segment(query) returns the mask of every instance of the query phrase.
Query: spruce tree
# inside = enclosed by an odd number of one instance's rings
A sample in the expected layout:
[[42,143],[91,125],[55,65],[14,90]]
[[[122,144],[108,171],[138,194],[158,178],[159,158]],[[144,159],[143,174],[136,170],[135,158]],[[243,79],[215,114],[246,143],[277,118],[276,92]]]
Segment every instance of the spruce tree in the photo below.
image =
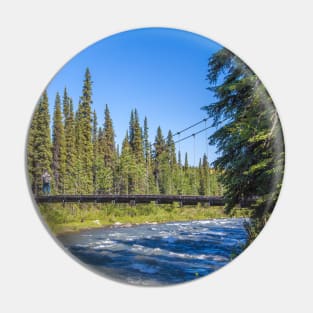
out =
[[170,129],[167,136],[166,145],[166,159],[167,159],[164,165],[164,178],[166,186],[165,188],[167,194],[172,194],[176,193],[177,185],[176,177],[178,174],[178,170],[176,157],[175,144],[173,139],[173,135]]
[[153,190],[153,183],[152,170],[151,163],[152,165],[151,154],[151,145],[149,141],[149,131],[147,117],[145,117],[144,120],[144,128],[143,141],[144,157],[146,170],[145,175],[145,190],[146,194],[151,193]]
[[151,162],[151,153],[150,148],[149,135],[148,133],[149,131],[147,117],[145,117],[144,120],[144,132],[143,137],[144,155],[145,161],[149,166]]
[[53,122],[53,129],[52,140],[53,144],[52,163],[52,167],[55,185],[54,187],[55,193],[60,194],[64,193],[64,182],[66,163],[65,164],[66,158],[66,144],[65,140],[63,120],[61,108],[61,101],[59,93],[57,93],[56,96],[54,109]]
[[120,149],[119,144],[117,144],[115,150],[116,151],[115,156],[115,163],[113,179],[113,189],[115,194],[120,194],[121,192],[121,171],[120,164],[121,162],[120,157],[121,157],[120,153]]
[[[52,177],[51,166],[52,160],[50,123],[50,119],[48,99],[47,93],[45,90],[40,99],[38,104],[37,111],[34,116],[35,117],[31,138],[31,143],[33,148],[31,152],[31,157],[30,162],[33,164],[31,172],[33,179],[33,186],[35,194],[41,193],[42,187],[42,181],[41,176],[46,169]],[[51,183],[53,184],[53,180]]]
[[204,154],[203,157],[203,162],[202,167],[203,171],[204,187],[204,194],[206,195],[210,195],[211,190],[210,185],[210,169],[208,159],[206,154]]
[[184,164],[184,168],[183,166],[185,172],[186,171],[187,171],[189,167],[188,160],[188,155],[186,151],[185,155]]
[[136,109],[135,109],[133,114],[131,116],[131,123],[130,121],[132,132],[131,130],[132,135],[130,139],[130,144],[132,148],[135,157],[138,162],[138,163],[142,163],[144,158],[143,153],[143,140],[142,131],[140,125],[138,113]]
[[97,173],[97,167],[98,149],[99,151],[98,144],[99,144],[98,137],[98,125],[96,112],[94,109],[93,113],[93,117],[92,136],[93,154],[93,162],[92,166],[93,178],[93,186],[94,192],[95,194],[97,189],[96,185],[97,177],[96,179]]
[[74,194],[76,190],[77,178],[76,170],[77,166],[76,162],[77,160],[76,156],[77,154],[75,143],[75,123],[74,114],[73,103],[72,99],[67,96],[66,89],[64,92],[63,101],[64,123],[65,145],[65,150],[66,158],[65,165],[64,188],[64,192],[70,194]]
[[116,162],[115,137],[112,120],[110,116],[108,105],[106,105],[104,115],[105,115],[104,122],[104,126],[99,135],[99,151],[101,154],[101,159],[98,159],[97,164],[97,175],[99,175],[98,183],[97,184],[99,189],[106,193],[112,193],[114,189],[113,186],[114,182],[115,168]]
[[178,153],[177,162],[177,168],[175,178],[175,184],[176,192],[179,194],[183,194],[183,187],[182,189],[183,181],[183,170],[181,156],[181,152],[179,149]]
[[92,123],[91,125],[92,118],[91,114],[92,94],[92,84],[90,72],[88,68],[87,68],[85,73],[85,77],[83,85],[82,96],[81,95],[76,120],[76,136],[78,163],[78,174],[79,178],[78,187],[80,193],[93,193],[93,177],[92,173],[93,157],[92,132]]
[[128,194],[132,192],[133,191],[134,177],[134,169],[136,165],[129,142],[128,132],[127,132],[122,144],[122,147],[120,159],[120,192],[123,194]]
[[102,160],[103,159],[104,151],[103,146],[104,148],[104,136],[103,129],[104,128],[100,127],[98,129],[97,142],[98,140],[97,146],[98,150],[98,154],[102,156]]
[[200,162],[199,167],[199,186],[200,184],[199,190],[199,194],[202,195],[210,195],[211,190],[210,189],[210,171],[208,161],[206,154],[204,154],[202,164]]
[[64,121],[66,121],[68,119],[70,110],[70,100],[68,95],[67,90],[68,89],[64,88],[63,97],[63,101],[62,105],[63,107],[63,113]]
[[191,178],[191,170],[189,166],[188,160],[188,156],[187,152],[185,153],[184,164],[181,169],[180,172],[180,193],[185,194],[192,194],[192,182],[190,178]]
[[134,129],[135,121],[134,112],[132,109],[130,114],[129,131],[129,135],[128,133],[129,142],[131,146],[131,149],[133,144],[134,138]]
[[199,185],[199,189],[198,191],[199,195],[203,195],[205,194],[204,189],[205,189],[204,186],[203,173],[202,164],[202,160],[201,157],[199,161],[198,172]]
[[131,111],[131,114],[129,126],[129,143],[131,148],[131,152],[135,160],[137,165],[132,172],[131,185],[131,193],[144,193],[146,189],[146,181],[145,177],[146,169],[146,165],[144,159],[144,150],[142,130],[140,126],[139,117],[136,109],[133,111]]
[[173,135],[171,130],[169,130],[167,138],[167,142],[166,142],[169,158],[169,160],[171,167],[175,167],[177,163],[176,157],[176,153],[175,144],[173,139]]
[[178,152],[178,163],[179,167],[182,167],[181,153],[180,149]]
[[166,193],[165,174],[166,168],[165,166],[167,158],[167,149],[165,140],[160,126],[157,129],[157,133],[155,138],[154,147],[154,174],[156,187],[158,192],[161,193]]
[[113,191],[113,179],[114,181],[113,172],[111,168],[103,166],[103,157],[98,157],[96,161],[97,174],[96,177],[95,185],[95,189],[97,193],[111,194]]
[[104,124],[103,133],[104,131],[103,137],[104,135],[103,142],[103,150],[104,166],[110,168],[113,172],[114,168],[115,154],[116,154],[115,145],[115,136],[113,127],[113,123],[111,118],[110,113],[108,106],[109,105],[106,105],[105,110]]
[[34,112],[32,119],[32,120],[28,134],[27,149],[27,166],[30,184],[33,193],[37,193],[36,178],[36,152],[37,146],[36,148],[35,142],[37,134],[38,112],[39,105],[37,105]]
[[81,149],[82,135],[82,129],[81,131],[82,126],[80,122],[80,113],[79,106],[74,115],[74,131],[75,145],[74,143],[76,161],[74,165],[75,175],[75,193],[78,194],[82,194],[83,191],[81,186],[82,168],[82,153]]
[[96,174],[95,179],[95,184],[94,189],[95,187],[95,193],[102,193],[107,192],[107,188],[105,180],[106,178],[104,167],[104,157],[103,159],[104,152],[103,148],[104,144],[104,136],[102,127],[99,127],[97,131],[97,142],[94,146],[95,149],[95,146],[98,150],[94,151],[95,155],[95,170]]

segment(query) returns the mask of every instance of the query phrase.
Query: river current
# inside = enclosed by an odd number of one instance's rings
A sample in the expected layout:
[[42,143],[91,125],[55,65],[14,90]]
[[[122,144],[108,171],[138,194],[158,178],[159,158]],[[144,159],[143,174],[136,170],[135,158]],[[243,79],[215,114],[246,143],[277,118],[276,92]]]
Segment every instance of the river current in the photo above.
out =
[[89,230],[61,235],[58,238],[69,252],[96,271],[110,278],[131,284],[151,286],[177,284],[205,276],[224,266],[243,250],[247,240],[247,234],[244,227],[244,219],[238,218],[219,219],[185,222],[174,222],[158,224],[147,224],[128,227],[122,226],[115,226]]

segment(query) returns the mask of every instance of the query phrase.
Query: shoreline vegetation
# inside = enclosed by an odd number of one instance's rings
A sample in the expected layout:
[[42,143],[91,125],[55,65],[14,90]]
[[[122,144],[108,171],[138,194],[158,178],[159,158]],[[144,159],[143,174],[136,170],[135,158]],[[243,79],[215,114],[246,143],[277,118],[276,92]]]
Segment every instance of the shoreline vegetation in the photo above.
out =
[[164,205],[156,204],[140,204],[133,206],[126,204],[65,204],[63,207],[63,204],[41,204],[38,206],[42,217],[54,235],[59,235],[70,232],[78,232],[83,230],[113,226],[120,226],[129,227],[134,225],[162,223],[167,222],[178,222],[198,220],[205,220],[217,218],[248,217],[252,216],[249,209],[241,208],[234,208],[230,213],[225,213],[223,207],[207,206],[188,206],[180,207],[178,203]]

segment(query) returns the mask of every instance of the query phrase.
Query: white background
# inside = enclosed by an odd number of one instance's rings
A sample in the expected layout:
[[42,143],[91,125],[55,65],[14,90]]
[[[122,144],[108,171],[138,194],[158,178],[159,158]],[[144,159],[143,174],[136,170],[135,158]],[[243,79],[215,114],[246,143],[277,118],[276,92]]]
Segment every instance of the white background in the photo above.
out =
[[[33,1],[2,1],[0,5],[1,58],[0,69],[1,84],[0,90],[1,198],[0,225],[0,308],[1,312],[90,312],[94,311],[139,312],[312,312],[312,226],[312,130],[312,49],[312,9],[309,5],[311,1],[239,1],[168,1]],[[131,287],[101,277],[87,270],[68,256],[52,239],[41,223],[34,209],[26,182],[24,157],[26,134],[34,106],[41,92],[61,66],[81,50],[98,40],[120,31],[147,26],[164,26],[186,29],[208,37],[229,48],[246,62],[260,77],[271,94],[280,114],[285,134],[287,156],[286,173],[282,193],[273,216],[265,229],[254,243],[239,257],[223,269],[203,279],[174,287],[153,288]]]

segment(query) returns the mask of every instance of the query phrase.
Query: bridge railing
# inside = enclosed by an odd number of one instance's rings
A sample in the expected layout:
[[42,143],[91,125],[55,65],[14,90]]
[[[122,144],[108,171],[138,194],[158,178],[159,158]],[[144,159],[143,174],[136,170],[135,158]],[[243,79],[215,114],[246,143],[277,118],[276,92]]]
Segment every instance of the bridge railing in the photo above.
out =
[[170,204],[174,202],[178,202],[182,205],[196,205],[199,203],[215,206],[224,206],[225,202],[223,197],[215,196],[203,196],[181,195],[113,195],[101,195],[98,194],[94,195],[52,195],[38,196],[34,199],[39,203],[56,203],[77,202],[86,203],[90,202],[99,203],[128,203],[132,204],[141,203],[147,203],[154,202],[158,204]]

